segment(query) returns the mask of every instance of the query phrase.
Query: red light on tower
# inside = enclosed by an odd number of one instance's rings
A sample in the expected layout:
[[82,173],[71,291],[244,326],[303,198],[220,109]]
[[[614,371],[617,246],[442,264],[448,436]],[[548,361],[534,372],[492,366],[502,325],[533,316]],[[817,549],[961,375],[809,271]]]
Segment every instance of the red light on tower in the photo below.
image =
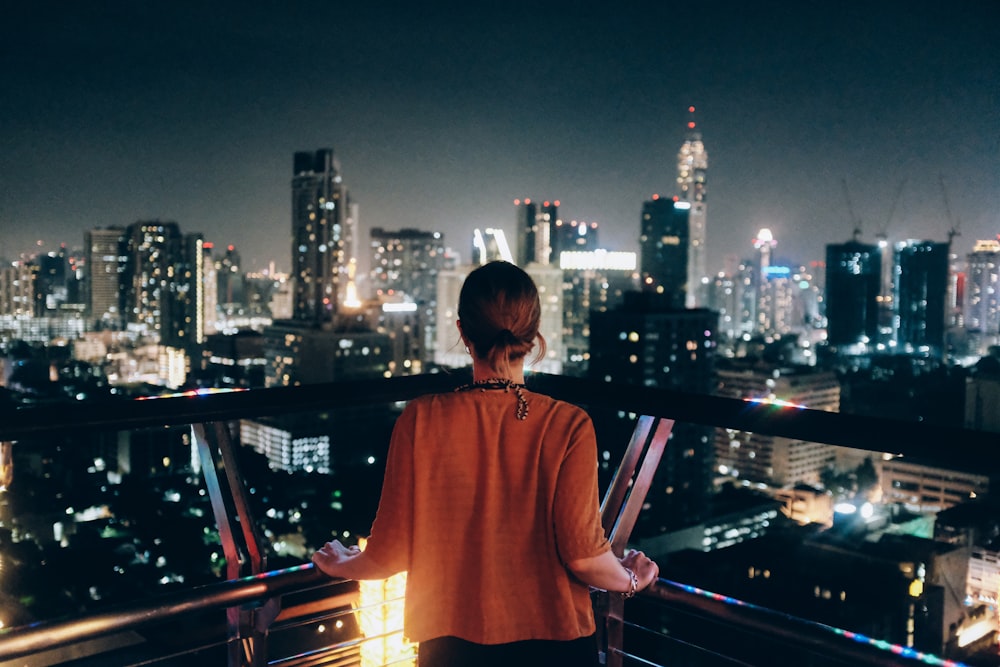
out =
[[695,107],[693,106],[689,106],[688,110],[690,113],[694,113],[695,111]]
[[544,201],[543,204],[544,207],[548,207],[550,206],[550,202],[548,201]]
[[527,205],[531,203],[531,200],[528,198],[527,197],[524,201],[525,204]]
[[659,195],[657,194],[653,194],[652,197],[653,200],[655,201],[659,199]]
[[695,122],[692,121],[687,124],[689,129],[694,129],[696,126]]
[[519,198],[516,198],[513,203],[516,206],[520,205],[521,202]]
[[559,200],[555,200],[554,204],[556,207],[560,206],[560,202]]

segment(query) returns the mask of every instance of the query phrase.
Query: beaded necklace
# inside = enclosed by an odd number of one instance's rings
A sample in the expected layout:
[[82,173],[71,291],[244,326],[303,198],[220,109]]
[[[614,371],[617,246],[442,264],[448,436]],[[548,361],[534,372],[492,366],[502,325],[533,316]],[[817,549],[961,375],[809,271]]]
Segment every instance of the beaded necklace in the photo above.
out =
[[526,399],[523,393],[525,386],[523,383],[517,383],[509,379],[496,377],[474,382],[460,386],[455,389],[456,392],[467,391],[478,389],[483,392],[490,390],[502,390],[507,394],[512,388],[517,397],[516,418],[522,421],[526,419],[529,407]]

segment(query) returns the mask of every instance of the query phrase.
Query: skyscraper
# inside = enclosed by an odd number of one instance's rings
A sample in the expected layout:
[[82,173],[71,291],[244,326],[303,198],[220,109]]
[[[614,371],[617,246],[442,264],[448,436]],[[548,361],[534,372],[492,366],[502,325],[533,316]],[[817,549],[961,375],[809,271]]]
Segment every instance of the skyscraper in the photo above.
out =
[[854,240],[841,244],[830,244],[826,246],[826,299],[827,341],[842,353],[863,353],[879,343],[879,317],[882,275],[882,252],[880,246]]
[[707,202],[706,197],[706,179],[708,158],[700,132],[696,130],[696,124],[693,118],[695,109],[692,105],[688,110],[691,115],[687,124],[688,134],[678,153],[678,174],[677,178],[679,200],[690,204],[689,221],[686,306],[690,308],[705,306],[707,282],[706,235]]
[[417,323],[422,328],[421,349],[434,350],[437,300],[437,275],[452,259],[447,256],[442,233],[412,229],[390,231],[377,226],[371,230],[370,283],[375,296],[395,295],[417,306]]
[[182,239],[178,223],[157,221],[134,222],[126,229],[126,259],[123,280],[125,321],[131,328],[159,339],[172,340],[173,334],[182,324],[182,311],[176,298],[178,292],[171,286],[177,279],[176,271],[181,252]]
[[599,250],[598,241],[598,223],[573,220],[567,222],[557,220],[551,231],[551,263],[556,264],[560,263],[560,256],[562,252],[586,252]]
[[105,229],[93,229],[85,232],[85,284],[86,296],[85,300],[89,320],[103,328],[119,329],[122,325],[121,298],[121,277],[125,261],[123,254],[125,235],[125,229],[121,227],[110,227]]
[[619,306],[623,303],[625,293],[638,290],[637,255],[633,252],[611,252],[601,249],[592,251],[562,251],[559,256],[560,265],[563,275],[563,321],[564,375],[585,376],[590,356],[590,311],[606,311]]
[[294,284],[293,321],[321,325],[333,321],[346,277],[346,269],[351,249],[353,220],[347,190],[342,181],[339,162],[331,149],[326,148],[311,152],[296,152],[294,156],[292,190],[292,261]]
[[640,245],[640,277],[642,290],[667,295],[673,307],[683,307],[687,304],[688,276],[689,217],[691,206],[689,202],[679,201],[654,195],[651,200],[644,202],[642,211]]
[[978,240],[972,251],[967,257],[965,312],[965,327],[972,341],[971,351],[981,355],[987,351],[988,347],[1000,343],[1000,240]]
[[899,352],[937,357],[941,357],[944,351],[945,311],[949,273],[949,243],[910,240],[896,244],[895,252],[896,280],[894,298],[896,309],[896,345]]
[[522,267],[530,263],[546,265],[558,257],[553,257],[552,236],[554,228],[559,221],[558,214],[559,201],[545,201],[540,204],[529,199],[518,199],[514,202],[517,209],[516,227],[517,233],[517,264]]

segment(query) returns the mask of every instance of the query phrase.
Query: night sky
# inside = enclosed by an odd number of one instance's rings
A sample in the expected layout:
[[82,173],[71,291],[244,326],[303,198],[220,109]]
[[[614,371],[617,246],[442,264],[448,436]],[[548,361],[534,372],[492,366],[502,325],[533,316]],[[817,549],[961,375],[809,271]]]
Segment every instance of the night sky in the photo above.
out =
[[200,231],[217,245],[236,244],[249,271],[274,260],[280,270],[290,266],[290,184],[293,152],[333,146],[341,161],[343,177],[360,209],[362,255],[370,227],[438,229],[466,259],[472,227],[500,226],[513,233],[514,198],[559,199],[562,218],[600,222],[603,245],[613,250],[636,250],[642,202],[654,193],[675,194],[676,156],[692,104],[709,154],[708,267],[717,271],[728,254],[746,255],[756,230],[767,225],[778,239],[777,256],[799,264],[822,258],[824,243],[849,240],[853,227],[847,199],[869,242],[883,228],[892,240],[923,238],[944,241],[955,224],[959,253],[1000,232],[1000,8],[995,0],[938,2],[730,2],[482,3],[210,2],[133,2],[24,2],[4,9],[0,30],[0,255],[11,259],[28,250],[82,245],[84,229],[157,218],[178,221],[183,232]]

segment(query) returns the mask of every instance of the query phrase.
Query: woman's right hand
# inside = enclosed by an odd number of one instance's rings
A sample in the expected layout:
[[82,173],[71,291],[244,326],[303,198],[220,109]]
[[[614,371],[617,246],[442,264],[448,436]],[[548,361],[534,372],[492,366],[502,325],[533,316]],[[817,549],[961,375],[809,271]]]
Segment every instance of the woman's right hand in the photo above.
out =
[[659,572],[658,565],[641,551],[633,550],[629,550],[621,560],[621,564],[634,572],[638,581],[637,590],[642,590],[650,586],[658,578]]

